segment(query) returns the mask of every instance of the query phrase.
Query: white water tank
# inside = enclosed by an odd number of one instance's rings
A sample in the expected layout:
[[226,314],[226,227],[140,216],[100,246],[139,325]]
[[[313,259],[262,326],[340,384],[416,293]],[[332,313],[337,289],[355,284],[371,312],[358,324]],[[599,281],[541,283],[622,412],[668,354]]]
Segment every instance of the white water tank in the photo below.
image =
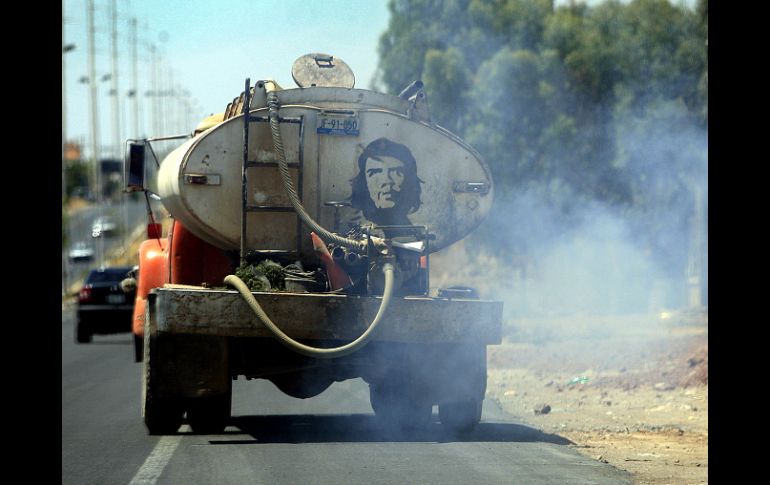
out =
[[[354,180],[368,189],[370,216],[393,213],[409,192],[419,187],[417,203],[412,196],[409,214],[394,220],[426,227],[436,238],[430,242],[431,253],[463,238],[479,225],[490,209],[493,197],[493,184],[489,169],[476,151],[448,131],[415,115],[413,102],[399,97],[354,88],[315,86],[303,88],[279,90],[282,141],[292,177],[303,206],[312,218],[328,230],[346,234],[349,221],[367,221],[362,204],[366,196],[352,199]],[[242,202],[242,167],[244,155],[244,118],[242,114],[230,118],[181,145],[163,160],[158,176],[158,192],[171,215],[202,239],[223,249],[238,249],[240,245]],[[263,83],[256,82],[249,115],[258,120],[249,123],[248,160],[255,163],[248,171],[247,199],[249,205],[261,207],[257,212],[248,212],[246,245],[248,249],[294,251],[307,255],[313,253],[308,229],[294,212],[282,182],[270,130]],[[408,185],[416,170],[418,181]],[[365,162],[359,166],[359,159],[366,150]],[[336,201],[356,207],[340,206]]]

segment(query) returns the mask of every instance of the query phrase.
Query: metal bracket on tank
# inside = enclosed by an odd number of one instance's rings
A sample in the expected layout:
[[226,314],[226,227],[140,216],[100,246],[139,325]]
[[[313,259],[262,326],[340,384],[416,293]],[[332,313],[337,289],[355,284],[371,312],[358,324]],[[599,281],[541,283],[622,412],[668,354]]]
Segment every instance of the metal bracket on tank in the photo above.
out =
[[428,123],[432,123],[426,94],[424,90],[424,86],[423,82],[419,80],[415,80],[403,90],[399,95],[400,98],[411,102],[411,106],[407,109],[407,115],[411,120],[420,121]]
[[186,173],[184,179],[185,184],[192,185],[221,185],[221,175],[217,174],[202,174]]
[[486,182],[465,182],[457,181],[453,183],[453,192],[458,193],[477,193],[483,195],[487,194],[490,189],[490,184]]

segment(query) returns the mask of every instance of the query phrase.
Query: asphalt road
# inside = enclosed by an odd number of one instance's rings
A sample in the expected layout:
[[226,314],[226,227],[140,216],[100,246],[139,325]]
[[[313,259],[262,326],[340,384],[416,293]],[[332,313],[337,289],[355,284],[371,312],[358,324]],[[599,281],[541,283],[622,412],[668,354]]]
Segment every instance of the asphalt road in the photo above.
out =
[[302,401],[285,395],[267,381],[239,379],[233,383],[233,419],[222,435],[193,435],[186,424],[177,436],[148,436],[140,416],[140,363],[134,363],[131,334],[95,335],[92,344],[74,344],[74,313],[71,308],[62,310],[62,485],[159,484],[210,485],[281,484],[611,484],[632,483],[628,475],[608,465],[580,456],[565,439],[517,423],[490,402],[485,401],[482,422],[471,434],[459,435],[447,432],[436,421],[423,431],[406,434],[379,428],[369,404],[367,384],[358,379],[335,384],[319,396]]
[[[114,203],[106,203],[102,206],[94,205],[80,210],[71,215],[67,226],[68,243],[66,247],[62,247],[62,263],[63,267],[62,286],[65,291],[75,282],[84,278],[90,269],[98,267],[114,249],[126,244],[126,238],[137,226],[146,224],[146,204],[143,198],[133,200],[126,198]],[[91,227],[94,221],[101,216],[108,216],[119,226],[119,232],[114,236],[94,238],[91,235]],[[83,242],[94,249],[94,258],[89,261],[70,261],[67,256],[71,247],[79,242]]]

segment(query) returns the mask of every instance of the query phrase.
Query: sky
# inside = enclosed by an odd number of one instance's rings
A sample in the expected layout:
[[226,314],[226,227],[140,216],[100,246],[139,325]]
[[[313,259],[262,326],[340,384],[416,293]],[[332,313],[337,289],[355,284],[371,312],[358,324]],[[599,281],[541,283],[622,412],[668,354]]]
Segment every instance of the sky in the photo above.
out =
[[[290,76],[293,61],[309,52],[330,54],[345,61],[356,75],[356,88],[370,88],[377,65],[379,36],[386,30],[390,18],[385,0],[93,0],[94,26],[97,134],[99,155],[120,157],[124,139],[189,133],[204,116],[224,111],[229,102],[243,91],[245,79],[273,79],[286,88],[297,87]],[[63,0],[63,45],[75,45],[63,57],[63,132],[67,140],[78,142],[89,159],[91,154],[90,99],[89,75],[87,0]],[[112,70],[112,4],[117,8],[117,107],[110,95],[113,80],[103,80]],[[126,96],[134,87],[130,21],[137,18],[137,102]],[[152,97],[146,93],[159,92],[177,96]],[[153,66],[157,66],[157,85],[153,86]],[[151,63],[153,47],[157,52],[155,64]],[[600,1],[587,0],[592,6]],[[568,0],[557,0],[557,6]]]
[[[109,95],[113,80],[102,80],[112,69],[112,4],[117,4],[118,114],[121,141],[132,137],[170,135],[191,131],[203,117],[224,111],[226,104],[243,92],[245,79],[273,79],[286,88],[297,87],[291,76],[292,63],[307,53],[326,53],[342,59],[355,73],[357,88],[369,88],[377,66],[377,46],[380,34],[386,29],[389,17],[386,0],[162,0],[93,0],[95,32],[95,70],[97,82],[98,132],[100,157],[121,153],[122,149],[115,149],[113,97]],[[66,139],[81,143],[87,156],[90,152],[90,89],[88,83],[78,82],[89,75],[87,0],[63,0],[63,45],[74,44],[74,48],[64,54],[63,80]],[[160,99],[165,105],[155,105],[157,110],[170,114],[163,125],[153,120],[153,97],[147,95],[152,89],[151,49],[153,45],[158,53],[161,76],[156,91],[180,93]],[[133,100],[125,95],[133,88],[132,44],[130,30],[130,18],[137,18],[137,51],[139,134],[135,133]],[[159,127],[164,133],[154,133]]]

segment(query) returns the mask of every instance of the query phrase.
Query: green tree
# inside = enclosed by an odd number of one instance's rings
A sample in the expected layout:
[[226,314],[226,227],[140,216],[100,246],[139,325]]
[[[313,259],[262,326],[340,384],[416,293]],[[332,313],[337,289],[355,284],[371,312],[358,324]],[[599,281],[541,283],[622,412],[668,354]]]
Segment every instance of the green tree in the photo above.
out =
[[465,65],[463,55],[458,49],[451,47],[443,51],[436,49],[429,49],[425,55],[425,63],[423,79],[431,109],[431,116],[436,122],[449,129],[456,132],[462,129],[461,125],[462,119],[456,115],[457,108],[465,104],[471,83],[472,75]]
[[[707,162],[705,137],[698,127],[707,129],[708,88],[707,77],[707,0],[700,0],[695,10],[663,0],[607,1],[591,8],[583,3],[556,7],[548,0],[390,0],[391,20],[379,44],[378,80],[388,92],[396,93],[414,79],[423,79],[434,120],[458,134],[478,149],[490,166],[500,198],[508,200],[527,192],[563,224],[578,223],[580,207],[597,202],[633,220],[640,241],[667,260],[682,260],[665,241],[666,235],[684,233],[694,184],[701,183]],[[682,212],[677,220],[663,217],[675,207]],[[494,214],[489,217],[495,225],[510,214]],[[522,219],[535,211],[522,211]]]
[[708,0],[699,0],[697,4],[696,13],[699,24],[698,34],[702,40],[705,47],[704,57],[704,66],[698,86],[698,95],[700,110],[704,126],[708,127],[708,36]]

